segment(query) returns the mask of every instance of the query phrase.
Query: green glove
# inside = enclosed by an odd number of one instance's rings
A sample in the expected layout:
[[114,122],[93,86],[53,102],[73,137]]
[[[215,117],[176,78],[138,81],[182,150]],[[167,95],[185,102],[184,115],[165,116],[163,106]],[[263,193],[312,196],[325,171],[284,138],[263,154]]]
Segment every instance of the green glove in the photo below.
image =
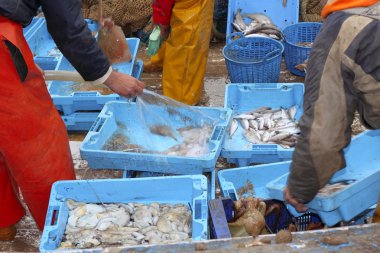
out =
[[160,34],[161,34],[160,28],[157,24],[157,26],[155,26],[152,32],[149,37],[148,47],[147,50],[147,54],[148,56],[152,56],[156,54],[158,51],[160,47],[162,42]]

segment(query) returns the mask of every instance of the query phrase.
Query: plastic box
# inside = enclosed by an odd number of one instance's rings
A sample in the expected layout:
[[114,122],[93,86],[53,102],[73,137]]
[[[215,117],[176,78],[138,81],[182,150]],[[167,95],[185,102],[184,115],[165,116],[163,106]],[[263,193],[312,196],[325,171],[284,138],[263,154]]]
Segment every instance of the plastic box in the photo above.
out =
[[[63,57],[61,52],[57,48],[56,44],[48,31],[46,22],[45,18],[33,18],[32,24],[23,29],[29,28],[27,31],[24,30],[24,35],[29,46],[34,56],[35,62],[44,70],[57,70],[59,63]],[[87,23],[89,28],[93,33],[97,32],[99,26],[97,22],[89,19],[84,19]]]
[[[230,35],[234,30],[232,24],[234,20],[236,12],[239,8],[242,9],[242,14],[251,13],[261,13],[267,15],[272,21],[276,25],[281,29],[283,29],[287,26],[293,24],[298,23],[299,15],[299,0],[288,0],[285,7],[282,5],[282,1],[274,0],[259,1],[253,0],[229,0],[228,8],[227,23],[227,27],[226,36]],[[246,18],[245,22],[248,23],[251,21]]]
[[192,240],[207,240],[208,227],[207,222],[208,218],[207,195],[207,181],[205,177],[201,175],[194,175],[192,176],[181,176],[131,179],[76,180],[74,181],[60,181],[55,183],[52,187],[46,219],[44,228],[40,243],[40,252],[56,251],[62,239],[65,229],[69,214],[69,211],[65,201],[70,199],[87,203],[126,203],[130,202],[149,203],[155,202],[177,204],[177,203],[188,204],[192,211]]
[[[90,130],[91,127],[95,121],[100,112],[100,111],[96,112],[81,112],[73,113],[69,115],[62,115],[61,117],[65,124],[68,131],[86,131]],[[143,64],[142,60],[137,60],[133,70],[133,74],[131,75],[135,77],[135,78],[140,79],[143,69]]]
[[[274,108],[289,108],[296,105],[298,109],[294,120],[298,121],[303,112],[302,106],[303,102],[304,85],[301,83],[269,83],[267,84],[230,84],[226,86],[225,99],[224,107],[233,110],[233,114],[243,113],[260,107],[267,106]],[[242,128],[240,126],[232,137],[226,134],[222,149],[221,156],[227,159],[228,163],[236,163],[239,167],[248,165],[252,163],[269,163],[289,160],[291,159],[294,148],[287,149],[275,144],[252,144],[245,139]],[[227,130],[229,130],[230,125]]]
[[[378,202],[380,187],[380,130],[374,131],[367,131],[353,138],[349,146],[344,151],[347,167],[334,174],[330,182],[333,183],[348,180],[354,180],[354,182],[341,190],[326,196],[319,194],[307,205],[310,207],[309,211],[318,215],[327,226],[332,226],[341,221],[348,222],[365,211]],[[221,171],[218,174],[218,178],[221,189],[224,196],[237,197],[237,189],[245,185],[247,178],[255,186],[254,189],[257,197],[265,199],[272,199],[283,200],[283,190],[286,183],[291,161],[276,163]],[[298,216],[303,214],[296,212],[294,208],[288,206],[289,210],[293,215]]]
[[[209,142],[209,147],[210,153],[206,155],[198,157],[170,156],[157,154],[114,151],[101,150],[103,146],[116,130],[121,129],[117,126],[123,126],[123,133],[135,144],[145,147],[152,148],[151,143],[157,144],[155,147],[157,151],[163,151],[179,143],[173,139],[151,134],[146,136],[146,131],[142,131],[141,127],[145,125],[141,118],[137,103],[119,102],[114,101],[106,104],[93,126],[88,133],[80,148],[82,158],[87,160],[91,168],[96,169],[118,169],[166,173],[179,174],[200,174],[214,170],[217,159],[220,153],[227,125],[231,122],[232,111],[228,109],[207,107],[193,107],[209,116],[219,119],[212,132]],[[156,106],[153,109],[158,115],[165,119],[169,118],[177,124],[171,127],[177,128],[189,126],[197,126],[201,123],[199,118],[192,118],[189,121],[188,111],[184,110],[184,118],[175,113],[169,113],[175,108],[166,108],[163,106]],[[174,109],[183,112],[181,108]]]
[[[71,87],[75,84],[74,82],[58,81],[51,81],[48,86],[48,90],[58,111],[60,111],[66,116],[78,111],[100,111],[106,102],[117,100],[123,100],[125,99],[116,94],[103,95],[96,91],[91,91],[83,92],[81,91],[73,92]],[[133,57],[132,62],[121,63],[112,65],[113,69],[126,74],[132,75],[136,77],[141,76],[143,69],[143,64],[142,60],[137,60],[135,67],[135,73],[133,73],[133,67],[139,46],[139,39],[135,38],[128,38],[127,41]],[[57,70],[67,70],[71,71],[75,69],[73,67],[66,58],[63,58],[59,65]]]

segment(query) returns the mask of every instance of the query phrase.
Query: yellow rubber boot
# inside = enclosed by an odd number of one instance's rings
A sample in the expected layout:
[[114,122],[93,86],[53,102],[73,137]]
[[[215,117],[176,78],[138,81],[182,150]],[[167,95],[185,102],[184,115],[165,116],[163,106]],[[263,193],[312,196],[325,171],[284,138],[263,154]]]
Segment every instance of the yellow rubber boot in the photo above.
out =
[[203,81],[205,73],[208,55],[211,32],[214,2],[213,0],[176,0],[172,11],[172,15],[170,23],[171,27],[171,32],[168,38],[161,47],[157,55],[151,58],[152,64],[156,64],[163,63],[163,75],[162,79],[163,95],[167,96],[183,103],[190,105],[194,105],[199,102],[203,88]]
[[373,222],[376,223],[380,223],[380,199],[377,205],[377,207],[373,216]]

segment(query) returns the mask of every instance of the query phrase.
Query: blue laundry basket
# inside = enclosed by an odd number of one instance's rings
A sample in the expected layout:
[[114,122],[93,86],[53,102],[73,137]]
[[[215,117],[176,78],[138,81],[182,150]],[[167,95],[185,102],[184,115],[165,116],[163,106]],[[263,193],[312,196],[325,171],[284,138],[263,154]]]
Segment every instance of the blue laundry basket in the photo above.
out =
[[273,83],[278,81],[280,73],[282,55],[284,48],[282,44],[274,39],[259,37],[253,37],[249,38],[240,38],[229,43],[222,49],[230,79],[232,83]]
[[285,39],[285,50],[284,54],[285,62],[287,69],[293,74],[299,76],[305,76],[305,72],[300,70],[299,70],[294,67],[306,61],[310,54],[311,48],[310,46],[300,45],[300,43],[313,43],[321,27],[322,23],[312,22],[302,22],[297,24],[291,25],[285,28],[283,32]]

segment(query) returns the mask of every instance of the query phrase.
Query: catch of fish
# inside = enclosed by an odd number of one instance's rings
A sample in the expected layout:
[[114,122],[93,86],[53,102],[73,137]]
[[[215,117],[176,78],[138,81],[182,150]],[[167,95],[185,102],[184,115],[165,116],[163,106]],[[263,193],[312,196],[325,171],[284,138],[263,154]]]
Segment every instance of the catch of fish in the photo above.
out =
[[[209,139],[211,136],[212,128],[209,124],[202,127],[186,127],[177,129],[174,131],[170,128],[164,125],[154,125],[149,128],[150,133],[153,134],[167,137],[178,141],[179,143],[165,150],[159,152],[157,151],[149,150],[137,144],[131,143],[128,137],[120,131],[116,131],[106,143],[103,147],[103,150],[116,151],[146,153],[158,154],[174,156],[198,157],[209,154]],[[178,131],[179,136],[175,135]],[[148,134],[145,138],[149,138]]]
[[135,203],[103,204],[88,204],[70,199],[66,201],[69,211],[69,216],[64,235],[59,249],[65,249],[76,248],[80,249],[114,245],[162,244],[189,241],[191,240],[191,228],[192,214],[187,205],[183,204],[169,204],[153,203],[149,204]]
[[230,139],[240,126],[243,130],[245,139],[253,144],[278,144],[285,148],[290,148],[295,146],[297,141],[297,137],[300,132],[298,125],[295,121],[295,117],[297,110],[296,105],[288,109],[281,108],[277,109],[273,109],[269,107],[262,107],[250,112],[234,115],[229,132]]
[[[273,23],[269,17],[264,14],[259,13],[251,14],[241,14],[241,9],[238,9],[234,20],[232,24],[236,32],[243,32],[244,37],[267,37],[278,40],[283,40],[283,35],[281,30],[275,25]],[[244,18],[249,19],[251,23],[247,24],[244,20]]]

